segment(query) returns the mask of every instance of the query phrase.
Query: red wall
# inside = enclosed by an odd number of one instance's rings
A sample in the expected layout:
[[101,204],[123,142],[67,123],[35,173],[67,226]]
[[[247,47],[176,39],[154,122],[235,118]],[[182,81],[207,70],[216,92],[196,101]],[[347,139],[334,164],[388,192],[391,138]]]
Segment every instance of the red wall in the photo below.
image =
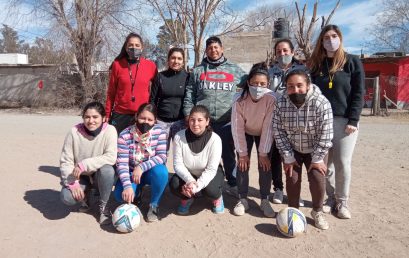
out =
[[408,58],[402,59],[400,60],[399,65],[398,88],[397,97],[398,105],[402,108],[409,109],[409,56]]

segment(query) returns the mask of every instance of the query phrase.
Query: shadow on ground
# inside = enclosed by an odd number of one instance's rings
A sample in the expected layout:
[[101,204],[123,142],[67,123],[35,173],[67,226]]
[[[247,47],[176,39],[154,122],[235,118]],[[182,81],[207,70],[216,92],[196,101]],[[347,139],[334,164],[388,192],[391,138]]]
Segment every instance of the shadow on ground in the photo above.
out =
[[34,190],[26,191],[24,196],[24,200],[30,205],[34,208],[41,212],[46,219],[53,220],[57,220],[62,219],[68,216],[71,210],[60,201],[60,192],[55,190],[49,189],[41,189],[39,190]]

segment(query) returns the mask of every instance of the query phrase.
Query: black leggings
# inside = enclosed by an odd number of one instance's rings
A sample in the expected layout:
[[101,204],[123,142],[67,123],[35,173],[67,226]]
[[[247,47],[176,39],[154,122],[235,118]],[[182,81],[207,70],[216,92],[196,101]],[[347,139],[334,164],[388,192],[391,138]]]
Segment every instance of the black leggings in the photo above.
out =
[[[221,196],[222,192],[222,187],[224,179],[223,168],[219,165],[216,175],[204,189],[202,189],[203,194],[213,200],[217,199]],[[174,174],[170,180],[169,185],[170,190],[173,194],[182,199],[188,199],[186,196],[181,193],[182,187],[186,182],[181,179],[177,174]],[[198,179],[195,177],[194,175],[195,179]]]
[[274,142],[271,148],[271,162],[272,178],[274,189],[274,191],[278,190],[278,189],[282,191],[283,190],[282,169],[282,162],[280,154],[276,146],[275,141]]

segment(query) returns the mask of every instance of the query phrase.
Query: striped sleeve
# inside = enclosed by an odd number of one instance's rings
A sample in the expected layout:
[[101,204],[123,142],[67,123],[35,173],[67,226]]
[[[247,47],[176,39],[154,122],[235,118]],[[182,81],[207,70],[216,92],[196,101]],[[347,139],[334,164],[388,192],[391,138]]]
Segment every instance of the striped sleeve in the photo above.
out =
[[329,148],[333,147],[332,146],[333,130],[333,116],[331,107],[329,101],[322,96],[322,101],[320,107],[316,110],[320,112],[317,115],[319,118],[317,122],[316,129],[317,135],[315,139],[313,147],[312,162],[314,163],[318,163],[322,162],[324,158],[327,155]]
[[282,119],[281,118],[280,107],[278,104],[282,98],[282,96],[279,101],[277,101],[275,106],[273,118],[273,128],[276,145],[283,159],[285,164],[289,164],[294,162],[295,161],[294,154],[291,144],[287,136]]
[[129,144],[132,142],[131,135],[128,130],[121,132],[117,142],[118,152],[116,166],[117,164],[117,173],[124,189],[130,188],[132,186],[131,181],[130,175],[129,160],[130,159]]
[[167,156],[166,150],[167,142],[167,135],[165,131],[159,126],[155,126],[157,127],[152,130],[151,148],[155,150],[155,154],[147,160],[139,164],[139,165],[142,170],[142,172],[145,172],[149,170],[155,166],[161,164],[166,164]]

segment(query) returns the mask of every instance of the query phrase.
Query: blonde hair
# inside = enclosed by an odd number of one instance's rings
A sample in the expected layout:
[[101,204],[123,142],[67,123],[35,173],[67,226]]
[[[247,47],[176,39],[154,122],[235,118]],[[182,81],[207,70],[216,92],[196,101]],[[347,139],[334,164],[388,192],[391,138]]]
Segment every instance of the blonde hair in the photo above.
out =
[[328,31],[333,30],[337,33],[340,40],[340,46],[336,51],[334,55],[332,65],[329,69],[329,73],[333,74],[344,66],[346,62],[346,58],[347,54],[343,48],[343,37],[341,32],[338,26],[334,25],[326,25],[321,31],[316,41],[316,44],[310,59],[308,62],[308,66],[310,69],[312,74],[317,74],[322,71],[322,64],[326,56],[326,51],[323,45],[323,40],[324,36]]

